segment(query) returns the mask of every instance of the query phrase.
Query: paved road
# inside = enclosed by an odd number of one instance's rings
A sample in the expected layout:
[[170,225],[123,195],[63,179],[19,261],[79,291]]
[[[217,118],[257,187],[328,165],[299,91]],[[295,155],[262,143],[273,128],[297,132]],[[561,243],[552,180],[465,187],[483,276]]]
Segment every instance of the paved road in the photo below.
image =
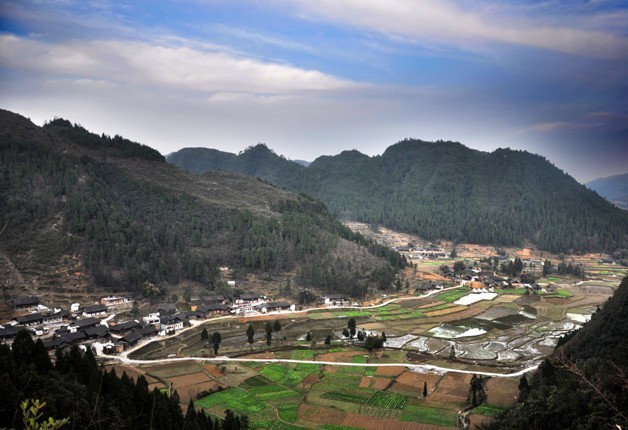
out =
[[142,365],[143,364],[159,364],[191,361],[214,362],[220,363],[239,362],[274,363],[299,364],[313,364],[343,366],[370,367],[405,367],[412,371],[423,373],[450,373],[475,374],[485,376],[513,378],[511,377],[519,377],[537,368],[539,363],[513,373],[501,373],[456,369],[424,364],[398,363],[358,363],[304,360],[280,359],[246,358],[233,358],[224,356],[212,357],[182,357],[148,360],[131,359],[123,355],[105,355],[100,350],[97,354],[101,357],[122,362],[126,364]]
[[[191,329],[199,325],[216,321],[222,319],[233,318],[233,316],[223,316],[200,322],[173,335],[155,339],[125,351],[119,355],[104,355],[101,348],[97,348],[97,352],[100,357],[118,361],[127,364],[153,364],[192,361],[217,362],[219,363],[240,362],[311,364],[368,367],[405,367],[413,371],[421,373],[443,373],[447,372],[497,377],[519,377],[537,368],[539,363],[513,373],[500,373],[457,369],[425,364],[395,363],[357,363],[335,362],[303,360],[276,359],[231,358],[226,356],[212,357],[182,357],[148,360],[140,360],[127,358],[129,353],[154,341],[159,341],[180,335],[184,331]],[[289,313],[283,312],[270,312],[266,314],[246,315],[238,317],[246,319],[259,316],[304,314],[315,310],[362,309],[375,309],[397,301],[412,300],[422,298],[447,290],[459,288],[456,286],[430,292],[423,296],[394,298],[377,305],[359,307],[355,306],[331,307],[314,308]]]

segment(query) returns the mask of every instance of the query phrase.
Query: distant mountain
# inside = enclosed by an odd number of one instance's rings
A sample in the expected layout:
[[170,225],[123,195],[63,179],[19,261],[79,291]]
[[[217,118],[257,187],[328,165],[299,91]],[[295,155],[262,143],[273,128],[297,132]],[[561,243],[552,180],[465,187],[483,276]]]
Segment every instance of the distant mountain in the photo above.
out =
[[[16,293],[25,290],[77,292],[85,288],[106,288],[109,292],[119,290],[150,294],[163,292],[168,285],[196,282],[210,288],[217,287],[218,266],[228,266],[241,276],[256,274],[293,279],[295,286],[319,288],[358,296],[371,287],[387,287],[404,262],[400,255],[377,245],[352,232],[331,216],[321,202],[280,189],[260,180],[227,172],[212,171],[202,175],[193,175],[164,162],[164,157],[155,150],[119,137],[98,136],[64,119],[55,119],[40,128],[17,114],[0,110],[0,280]],[[268,151],[259,147],[237,157],[239,162],[254,165]],[[225,163],[236,156],[212,150],[212,158]],[[156,292],[142,287],[148,283],[159,286]],[[264,167],[278,158],[270,153]]]
[[628,210],[628,173],[626,174],[613,176],[594,180],[586,184],[587,187],[595,191],[620,208]]
[[[501,149],[488,153],[470,149],[457,142],[429,142],[407,139],[390,147],[380,156],[370,157],[354,150],[317,158],[307,167],[298,165],[274,153],[263,145],[257,145],[237,155],[217,154],[211,150],[182,149],[166,160],[185,169],[198,172],[221,169],[259,177],[287,189],[308,194],[322,200],[336,217],[386,225],[391,228],[416,234],[430,240],[444,239],[494,245],[518,245],[528,241],[543,249],[555,252],[612,251],[626,247],[628,239],[628,214],[619,210],[554,166],[543,157],[523,151]],[[182,161],[185,157],[194,160],[194,164]],[[199,162],[204,157],[210,158],[205,163]]]
[[308,167],[311,163],[311,162],[303,160],[291,160],[294,162],[303,166]]

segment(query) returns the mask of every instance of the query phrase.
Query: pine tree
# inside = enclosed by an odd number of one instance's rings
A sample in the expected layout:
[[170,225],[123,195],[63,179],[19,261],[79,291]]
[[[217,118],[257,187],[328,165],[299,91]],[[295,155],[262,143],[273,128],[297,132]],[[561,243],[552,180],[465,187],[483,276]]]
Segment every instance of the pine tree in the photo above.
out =
[[251,322],[249,325],[246,332],[247,340],[247,342],[251,345],[251,349],[254,341],[254,337],[255,331]]

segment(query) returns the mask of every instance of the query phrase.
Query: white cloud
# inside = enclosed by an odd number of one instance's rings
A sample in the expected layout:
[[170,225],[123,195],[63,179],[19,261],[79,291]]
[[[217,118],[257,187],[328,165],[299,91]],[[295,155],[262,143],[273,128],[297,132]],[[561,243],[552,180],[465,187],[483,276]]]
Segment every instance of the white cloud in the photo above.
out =
[[485,5],[463,9],[464,2],[447,0],[418,1],[414,0],[392,0],[388,1],[374,0],[275,0],[292,5],[305,17],[328,20],[409,39],[416,42],[435,41],[439,43],[454,44],[470,48],[479,48],[478,44],[489,42],[507,43],[528,46],[596,58],[626,58],[628,51],[628,40],[624,36],[603,32],[604,27],[583,29],[572,25],[564,25],[559,16],[552,19],[526,17],[512,14],[513,8]]
[[67,78],[99,80],[105,80],[140,86],[159,85],[196,92],[214,92],[284,94],[312,91],[323,91],[356,88],[358,84],[314,70],[308,70],[288,65],[270,63],[252,59],[235,57],[225,52],[198,49],[180,44],[164,45],[112,40],[98,41],[74,41],[50,43],[4,34],[0,39],[0,61],[4,66],[19,70],[39,71],[50,76],[60,75]]

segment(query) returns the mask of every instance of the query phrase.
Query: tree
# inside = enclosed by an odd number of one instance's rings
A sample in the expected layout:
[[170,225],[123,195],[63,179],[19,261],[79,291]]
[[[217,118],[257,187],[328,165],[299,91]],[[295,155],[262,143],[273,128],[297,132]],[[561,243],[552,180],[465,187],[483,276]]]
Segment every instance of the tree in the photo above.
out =
[[211,337],[211,342],[213,346],[214,350],[214,354],[217,355],[221,342],[221,334],[218,332],[214,332]]
[[382,337],[382,341],[384,344],[387,340],[385,332],[382,332],[381,339]]
[[35,345],[29,332],[25,328],[17,333],[12,345],[11,349],[14,361],[20,365],[27,365],[31,363],[32,357],[32,353]]
[[357,337],[359,341],[364,341],[365,337],[364,336],[364,332],[362,331],[358,331],[357,333]]
[[312,340],[312,337],[310,332],[308,331],[306,335],[306,341],[308,341],[308,342]]
[[325,339],[324,343],[325,343],[326,346],[330,346],[331,344],[332,339],[331,335],[328,335]]
[[481,375],[478,378],[477,374],[473,374],[470,382],[470,386],[468,399],[471,406],[475,407],[481,404],[486,400],[486,396],[484,388],[484,381]]
[[251,346],[251,348],[254,341],[254,337],[255,331],[251,322],[249,325],[246,332],[247,340],[247,341]]
[[201,338],[204,342],[205,341],[209,339],[209,335],[207,329],[205,328],[204,327],[201,333]]
[[273,326],[273,331],[276,332],[280,332],[282,328],[279,320],[275,320]]
[[450,349],[449,359],[455,359],[456,355],[455,357],[455,348],[453,344]]
[[527,379],[525,375],[522,375],[519,382],[518,387],[519,390],[518,401],[523,403],[528,396],[530,389]]
[[456,261],[454,264],[453,269],[454,273],[459,274],[461,274],[466,268],[464,262],[460,261]]
[[423,398],[426,398],[428,394],[428,391],[427,384],[428,383],[424,382],[423,393]]
[[439,267],[439,270],[441,274],[445,274],[451,271],[451,268],[446,264],[444,264]]
[[370,336],[370,335],[366,337],[364,345],[367,350],[369,351],[373,351],[374,349],[378,349],[383,347],[383,343],[380,337],[376,336]]
[[349,337],[350,335],[348,328],[345,327],[342,332],[343,337]]
[[38,421],[41,417],[43,415],[41,411],[47,403],[45,402],[41,402],[37,400],[26,400],[20,404],[22,411],[24,427],[27,430],[55,430],[60,428],[69,422],[69,417],[61,420],[56,420],[51,417],[46,420],[39,422]]
[[272,337],[273,329],[271,324],[270,321],[268,321],[265,326],[266,340],[267,346],[271,346],[272,341]]
[[348,320],[348,326],[350,337],[352,340],[356,333],[356,320],[353,318],[352,318]]

